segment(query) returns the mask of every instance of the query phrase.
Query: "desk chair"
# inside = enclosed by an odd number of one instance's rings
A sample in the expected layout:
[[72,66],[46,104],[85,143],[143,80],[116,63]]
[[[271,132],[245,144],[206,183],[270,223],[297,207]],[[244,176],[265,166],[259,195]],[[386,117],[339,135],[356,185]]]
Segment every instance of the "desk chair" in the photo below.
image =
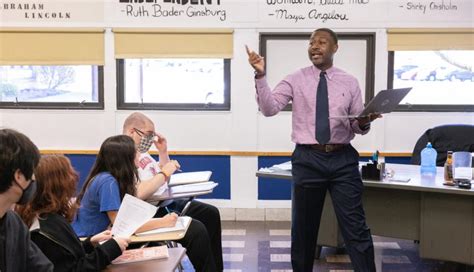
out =
[[427,143],[431,142],[432,146],[437,152],[437,166],[443,166],[447,157],[447,151],[463,151],[474,152],[474,125],[451,124],[449,125],[442,125],[426,130],[416,143],[411,158],[411,164],[421,165],[421,158],[420,154],[422,149],[426,147]]

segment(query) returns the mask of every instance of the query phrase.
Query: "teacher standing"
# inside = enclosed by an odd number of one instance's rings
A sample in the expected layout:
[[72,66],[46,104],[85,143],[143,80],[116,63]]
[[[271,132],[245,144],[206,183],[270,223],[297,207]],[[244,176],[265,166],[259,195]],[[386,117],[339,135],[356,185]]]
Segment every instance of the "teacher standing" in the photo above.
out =
[[265,63],[262,57],[247,47],[249,62],[255,71],[255,82],[258,104],[263,115],[274,116],[292,100],[292,140],[296,145],[292,158],[292,203],[291,258],[293,271],[312,271],[321,215],[327,189],[331,195],[335,211],[348,253],[355,271],[375,271],[373,242],[370,231],[367,225],[362,204],[363,185],[358,168],[359,153],[349,144],[356,134],[366,134],[370,129],[370,122],[382,115],[372,114],[368,117],[353,119],[345,118],[331,119],[330,116],[358,115],[363,109],[361,91],[355,77],[333,66],[333,57],[338,48],[338,39],[336,33],[326,28],[321,28],[314,31],[309,39],[308,55],[313,65],[302,68],[280,81],[273,91],[269,87],[265,75]]

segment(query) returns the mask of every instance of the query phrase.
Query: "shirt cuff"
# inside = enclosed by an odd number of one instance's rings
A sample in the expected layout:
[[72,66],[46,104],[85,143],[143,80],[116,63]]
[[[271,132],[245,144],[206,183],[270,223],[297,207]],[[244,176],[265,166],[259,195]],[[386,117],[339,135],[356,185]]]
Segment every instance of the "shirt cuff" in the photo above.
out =
[[362,131],[366,131],[366,130],[370,129],[370,122],[368,123],[363,126],[359,126],[359,127]]

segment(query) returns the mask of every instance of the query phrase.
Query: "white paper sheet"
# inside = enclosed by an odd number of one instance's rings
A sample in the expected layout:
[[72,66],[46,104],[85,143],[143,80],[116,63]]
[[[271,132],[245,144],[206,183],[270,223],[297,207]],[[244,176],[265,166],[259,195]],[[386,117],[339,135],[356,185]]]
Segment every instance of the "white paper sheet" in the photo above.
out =
[[128,194],[126,194],[122,202],[111,231],[114,236],[127,238],[131,236],[136,230],[151,219],[155,215],[158,208],[148,203]]

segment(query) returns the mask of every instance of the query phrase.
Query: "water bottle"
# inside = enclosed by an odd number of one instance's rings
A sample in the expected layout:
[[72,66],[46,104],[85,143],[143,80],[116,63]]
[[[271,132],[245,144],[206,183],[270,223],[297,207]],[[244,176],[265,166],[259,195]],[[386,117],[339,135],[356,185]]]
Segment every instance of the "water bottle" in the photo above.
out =
[[436,164],[437,152],[432,146],[430,142],[428,142],[426,147],[421,151],[421,166],[420,171],[421,169],[421,175],[434,176],[436,175]]

